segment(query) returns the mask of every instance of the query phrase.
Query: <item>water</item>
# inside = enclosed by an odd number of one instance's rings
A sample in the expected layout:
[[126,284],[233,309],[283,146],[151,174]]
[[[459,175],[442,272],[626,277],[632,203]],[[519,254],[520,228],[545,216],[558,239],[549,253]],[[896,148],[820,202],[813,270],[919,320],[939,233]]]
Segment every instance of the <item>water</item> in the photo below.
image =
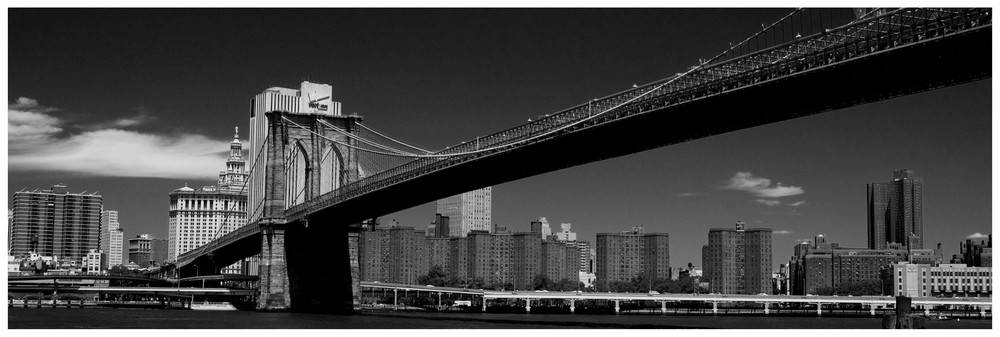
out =
[[[284,328],[323,329],[424,329],[564,329],[595,328],[615,329],[710,328],[761,329],[878,329],[881,325],[881,318],[813,317],[782,317],[663,315],[577,315],[565,314],[433,313],[414,312],[402,313],[367,313],[350,316],[288,313],[262,313],[247,311],[204,311],[136,309],[8,308],[8,326],[12,329],[32,329],[36,328],[65,329],[71,328],[128,329],[261,329]],[[930,321],[926,328],[991,329],[992,319],[964,319],[960,321]]]

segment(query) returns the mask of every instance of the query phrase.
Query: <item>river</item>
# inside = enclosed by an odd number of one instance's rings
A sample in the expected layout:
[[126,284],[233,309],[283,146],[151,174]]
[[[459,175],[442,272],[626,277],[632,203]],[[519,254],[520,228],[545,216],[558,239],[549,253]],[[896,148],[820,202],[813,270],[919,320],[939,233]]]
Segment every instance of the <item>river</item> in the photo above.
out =
[[[881,318],[819,317],[706,316],[688,315],[644,315],[640,314],[620,315],[469,313],[435,313],[413,312],[387,313],[366,313],[348,316],[290,313],[261,313],[249,311],[191,311],[187,310],[76,308],[8,308],[8,326],[12,329],[259,329],[285,328],[324,329],[518,329],[576,329],[580,328],[639,329],[679,328],[683,329],[718,328],[747,329],[879,329],[881,324]],[[991,329],[992,319],[963,319],[959,321],[929,321],[926,328]]]

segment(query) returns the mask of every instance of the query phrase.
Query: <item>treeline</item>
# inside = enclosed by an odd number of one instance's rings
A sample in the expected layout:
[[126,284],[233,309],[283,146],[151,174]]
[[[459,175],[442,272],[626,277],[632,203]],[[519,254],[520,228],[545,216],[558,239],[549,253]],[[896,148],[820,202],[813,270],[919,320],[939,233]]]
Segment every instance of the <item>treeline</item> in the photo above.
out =
[[[502,290],[514,290],[514,284],[509,282],[505,284],[486,284],[483,280],[478,278],[470,279],[462,279],[452,275],[447,275],[444,271],[442,267],[436,265],[431,267],[430,271],[425,275],[418,277],[418,284],[423,285],[430,285],[438,287],[449,287],[479,289]],[[534,277],[532,284],[529,289],[515,289],[518,290],[536,290],[559,291],[569,291],[584,290],[584,284],[578,280],[563,279],[556,281],[549,279],[546,275],[539,274]]]
[[697,278],[682,275],[676,280],[661,278],[652,278],[641,275],[629,281],[611,281],[603,291],[617,292],[644,293],[651,291],[655,291],[661,293],[707,293],[709,289],[701,288]]

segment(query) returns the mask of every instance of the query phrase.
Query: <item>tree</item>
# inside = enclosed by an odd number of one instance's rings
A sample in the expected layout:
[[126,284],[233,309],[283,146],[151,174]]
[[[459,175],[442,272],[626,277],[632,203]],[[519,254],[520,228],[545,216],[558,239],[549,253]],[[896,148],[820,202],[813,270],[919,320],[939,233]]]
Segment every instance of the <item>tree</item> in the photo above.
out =
[[549,290],[549,288],[554,288],[553,283],[545,274],[539,274],[534,277],[532,284],[532,289],[537,290]]

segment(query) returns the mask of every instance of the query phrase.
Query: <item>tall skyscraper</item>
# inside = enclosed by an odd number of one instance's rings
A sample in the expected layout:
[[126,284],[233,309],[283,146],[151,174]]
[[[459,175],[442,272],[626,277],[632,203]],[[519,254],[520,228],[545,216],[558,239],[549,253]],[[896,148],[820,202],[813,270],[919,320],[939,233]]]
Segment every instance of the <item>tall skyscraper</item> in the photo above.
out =
[[245,162],[242,158],[242,146],[237,133],[230,145],[230,153],[225,170],[221,171],[217,185],[203,187],[197,190],[186,186],[173,191],[169,194],[170,198],[167,261],[175,261],[179,255],[205,244],[242,226],[247,223],[247,193],[243,183],[247,176]]
[[491,231],[491,187],[483,188],[442,199],[437,201],[437,213],[444,217],[448,217],[449,236],[454,237],[466,237],[471,230]]
[[101,264],[102,270],[107,270],[111,267],[123,264],[123,231],[120,227],[117,210],[102,210],[101,215],[100,240],[100,250],[102,255]]
[[618,233],[598,233],[596,244],[596,267],[597,291],[604,291],[612,281],[628,281],[641,275],[645,277],[670,279],[669,258],[669,235],[665,233],[644,233],[642,227],[636,226],[629,230]]
[[771,292],[772,258],[771,228],[755,228],[747,229],[743,221],[738,221],[735,229],[729,228],[710,228],[708,244],[703,250],[703,254],[707,254],[707,258],[703,257],[705,276],[709,281],[712,292],[727,294],[754,294]]
[[[265,143],[268,134],[266,112],[277,111],[341,116],[341,102],[332,101],[332,86],[325,84],[320,84],[303,81],[298,89],[272,87],[265,90],[251,99],[250,106],[249,162],[253,170],[249,177],[248,192],[249,190],[248,202],[251,207],[251,213],[248,218],[249,222],[254,222],[260,218],[262,212],[256,211],[263,202],[265,185],[265,177],[267,157]],[[321,194],[339,187],[339,182],[334,180],[321,181]],[[295,200],[285,199],[290,203]]]
[[874,182],[867,185],[868,248],[873,249],[886,249],[890,243],[896,243],[912,249],[923,249],[922,212],[922,179],[914,176],[912,171],[904,169],[894,171],[892,182]]
[[42,256],[55,256],[64,261],[75,261],[81,264],[90,251],[99,249],[102,196],[95,194],[76,194],[68,193],[65,185],[55,185],[49,190],[21,191],[15,192],[13,198],[13,213],[11,222],[9,254],[13,256],[28,256],[32,251]]

